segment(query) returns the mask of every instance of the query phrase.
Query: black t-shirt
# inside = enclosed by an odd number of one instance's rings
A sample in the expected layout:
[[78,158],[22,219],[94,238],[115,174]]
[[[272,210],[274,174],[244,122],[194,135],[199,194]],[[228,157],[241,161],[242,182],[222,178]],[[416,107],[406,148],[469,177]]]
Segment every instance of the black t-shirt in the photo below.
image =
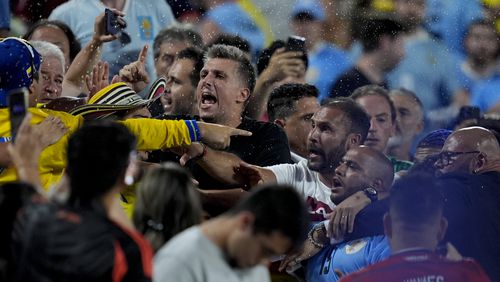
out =
[[482,265],[492,281],[500,281],[500,172],[489,172],[477,175],[458,173],[452,173],[446,174],[441,177],[443,194],[445,198],[444,216],[448,219],[448,229],[444,240],[452,243],[463,256],[473,258]]
[[77,210],[50,204],[31,204],[22,212],[14,231],[15,252],[19,281],[35,281],[39,282],[56,281],[151,281],[152,263],[152,252],[145,240],[134,231],[124,229],[108,219],[104,210],[82,209]]
[[[272,123],[256,121],[248,118],[243,118],[242,122],[237,128],[252,132],[252,136],[248,137],[240,136],[235,136],[231,137],[230,147],[224,150],[237,156],[247,163],[260,166],[268,166],[285,163],[292,163],[288,142],[286,135],[282,128]],[[218,189],[231,188],[208,175],[198,164],[190,167],[194,177],[198,181],[200,189]]]
[[[354,67],[349,70],[339,77],[339,78],[335,83],[330,90],[329,98],[342,97],[348,97],[358,88],[366,85],[375,84],[369,80],[365,75],[358,70],[358,68]],[[388,85],[386,81],[379,85],[387,89],[388,89]]]

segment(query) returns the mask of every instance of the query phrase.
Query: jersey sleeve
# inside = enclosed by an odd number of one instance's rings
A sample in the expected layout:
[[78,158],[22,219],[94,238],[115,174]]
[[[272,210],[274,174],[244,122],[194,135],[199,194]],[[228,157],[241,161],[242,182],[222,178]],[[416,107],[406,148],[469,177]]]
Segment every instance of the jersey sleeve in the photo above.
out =
[[130,119],[121,122],[137,137],[137,149],[145,151],[176,147],[181,146],[190,145],[192,141],[190,135],[190,131],[185,121],[144,119]]

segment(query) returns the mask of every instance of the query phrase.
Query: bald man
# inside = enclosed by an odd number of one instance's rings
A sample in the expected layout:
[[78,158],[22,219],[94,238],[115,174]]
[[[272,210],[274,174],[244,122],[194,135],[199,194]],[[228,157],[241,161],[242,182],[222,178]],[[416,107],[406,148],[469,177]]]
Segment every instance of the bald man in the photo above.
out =
[[[332,202],[337,205],[350,196],[369,187],[376,191],[375,193],[388,192],[392,184],[394,176],[392,162],[382,153],[372,148],[364,146],[360,146],[347,151],[340,165],[336,168],[331,195]],[[390,250],[388,242],[384,235],[379,235],[346,241],[337,245],[329,245],[322,250],[319,254],[310,259],[307,270],[307,281],[337,281],[342,276],[356,271],[366,266],[382,260],[390,255]],[[325,227],[321,224],[316,228],[310,233],[318,232]],[[372,217],[371,220],[382,221],[383,212],[379,214],[379,218]],[[373,202],[367,209],[372,205],[378,204]]]
[[500,225],[500,146],[493,133],[483,127],[470,127],[453,132],[446,140],[435,166],[443,173],[440,180],[444,182],[443,189],[443,194],[446,200],[444,210],[444,216],[448,219],[449,225],[445,240],[451,242],[463,256],[471,257],[478,261],[486,271],[492,281],[500,281]]
[[493,171],[500,172],[500,148],[497,140],[492,132],[482,127],[469,127],[457,131],[453,133],[447,138],[440,154],[440,158],[436,164],[442,173],[455,172],[461,172],[479,174],[484,172]]

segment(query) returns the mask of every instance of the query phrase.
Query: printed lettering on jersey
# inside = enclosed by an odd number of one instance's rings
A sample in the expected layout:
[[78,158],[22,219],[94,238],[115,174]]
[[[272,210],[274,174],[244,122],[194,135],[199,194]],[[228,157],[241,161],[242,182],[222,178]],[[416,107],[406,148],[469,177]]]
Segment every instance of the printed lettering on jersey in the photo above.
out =
[[424,261],[429,259],[429,256],[425,254],[421,255],[419,255],[405,256],[404,259],[405,261],[414,262],[419,262]]
[[139,27],[140,37],[141,39],[146,41],[153,40],[153,36],[154,34],[152,18],[151,16],[139,16],[137,17],[139,24],[140,22],[140,29]]
[[307,205],[309,208],[309,213],[313,222],[317,222],[326,220],[326,215],[332,212],[332,210],[329,206],[328,204],[324,203],[313,198],[309,196],[306,201]]
[[427,276],[415,277],[403,280],[403,282],[444,282],[444,277],[440,275],[425,275]]

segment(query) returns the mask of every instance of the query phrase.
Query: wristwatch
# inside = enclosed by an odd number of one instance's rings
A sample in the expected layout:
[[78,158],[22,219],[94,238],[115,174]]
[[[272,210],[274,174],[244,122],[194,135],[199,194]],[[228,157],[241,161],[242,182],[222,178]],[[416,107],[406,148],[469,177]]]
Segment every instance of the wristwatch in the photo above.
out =
[[378,194],[377,190],[371,187],[368,187],[363,190],[363,191],[367,197],[371,200],[372,203],[377,201],[378,199]]

